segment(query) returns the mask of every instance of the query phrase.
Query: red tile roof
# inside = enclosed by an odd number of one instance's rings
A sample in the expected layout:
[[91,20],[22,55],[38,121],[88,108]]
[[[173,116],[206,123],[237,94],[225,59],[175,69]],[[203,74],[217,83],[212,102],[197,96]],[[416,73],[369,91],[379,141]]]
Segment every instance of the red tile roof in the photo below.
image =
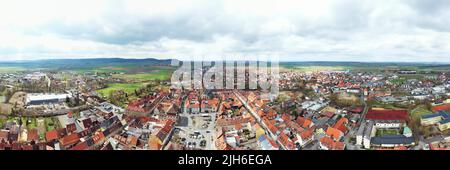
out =
[[302,117],[298,117],[296,121],[298,124],[304,128],[308,128],[312,125],[312,121],[309,119]]
[[348,119],[344,117],[342,118],[332,127],[337,129],[339,130],[345,134],[347,131],[347,127],[345,127],[345,123],[346,124],[348,123]]
[[86,141],[84,142],[83,142],[71,148],[70,150],[88,150],[89,147]]
[[67,124],[66,127],[68,133],[72,133],[76,131],[77,127],[76,129],[76,124],[74,123],[70,123],[72,124]]
[[294,144],[289,138],[286,134],[282,133],[278,138],[278,139],[283,145],[284,146],[288,149],[293,150],[291,149],[296,149],[294,148]]
[[387,110],[381,109],[370,109],[367,114],[366,117],[366,119],[371,120],[399,120],[404,121],[408,120],[408,114],[407,110],[391,110],[385,109]]
[[327,135],[337,141],[341,139],[340,138],[344,135],[342,134],[344,133],[339,130],[332,127],[328,127],[327,131],[326,132]]
[[79,141],[79,137],[78,134],[75,133],[70,135],[63,137],[65,138],[60,139],[60,142],[62,146],[66,146],[74,144],[78,142]]
[[431,109],[435,112],[443,110],[450,111],[450,104],[443,104],[445,105],[441,105],[435,106]]
[[105,139],[105,138],[104,134],[100,132],[101,133],[97,133],[92,136],[92,138],[95,144],[96,143],[97,144],[99,142],[104,139]]
[[337,142],[333,141],[334,140],[328,137],[324,137],[320,139],[321,144],[325,146],[330,150],[343,150],[345,146],[345,143],[341,142]]
[[300,137],[304,140],[305,139],[310,139],[313,135],[313,130],[311,127],[311,129],[304,131],[300,133]]
[[35,141],[35,142],[39,141],[39,135],[37,129],[32,129],[28,132],[27,137],[27,141]]
[[58,131],[56,130],[51,130],[53,131],[48,131],[46,134],[46,141],[50,141],[53,140],[58,139]]

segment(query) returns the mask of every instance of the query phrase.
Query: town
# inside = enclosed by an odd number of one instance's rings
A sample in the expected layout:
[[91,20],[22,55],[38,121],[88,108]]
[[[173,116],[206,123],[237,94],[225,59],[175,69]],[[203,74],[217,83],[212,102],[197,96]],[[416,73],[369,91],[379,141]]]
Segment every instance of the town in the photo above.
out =
[[166,76],[134,71],[138,73],[121,72],[119,68],[109,68],[105,71],[35,70],[23,70],[0,73],[0,103],[0,150],[446,150],[450,149],[450,69],[426,71],[387,67],[379,70],[349,69],[330,68],[314,70],[303,70],[287,67],[280,70],[280,94],[274,99],[263,98],[260,90],[230,89],[179,89],[171,88],[170,75],[173,70],[167,66],[152,66],[150,69]]

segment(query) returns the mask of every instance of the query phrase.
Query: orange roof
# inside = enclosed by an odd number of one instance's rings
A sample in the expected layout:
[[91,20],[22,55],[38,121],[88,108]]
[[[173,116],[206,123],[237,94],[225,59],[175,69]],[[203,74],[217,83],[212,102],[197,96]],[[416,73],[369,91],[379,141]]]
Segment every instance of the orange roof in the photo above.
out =
[[128,145],[135,146],[137,145],[138,138],[132,135],[130,135],[127,140],[127,142],[130,144]]
[[278,138],[279,141],[288,149],[294,149],[294,144],[289,138],[286,134],[282,133],[281,134]]
[[235,126],[236,130],[238,130],[242,129],[242,125],[240,123],[236,123]]
[[344,117],[342,118],[332,127],[337,129],[344,133],[348,130],[347,129],[345,126],[346,123],[348,123],[348,119]]
[[53,140],[58,139],[58,132],[55,128],[55,130],[49,131],[46,133],[46,141],[50,141]]
[[313,123],[312,120],[302,117],[298,117],[297,120],[296,120],[298,124],[304,128],[309,128],[312,124]]
[[86,141],[84,142],[83,142],[71,148],[70,150],[87,150],[89,147]]
[[262,117],[266,114],[261,110],[259,110],[258,113],[259,116]]
[[94,143],[98,143],[99,142],[105,138],[104,134],[100,132],[99,134],[98,132],[92,136],[92,138],[94,142]]
[[39,135],[37,129],[32,129],[28,132],[27,137],[27,141],[33,141],[37,142],[39,139]]
[[276,135],[278,131],[278,128],[271,123],[267,124],[268,127],[271,132]]
[[269,117],[273,117],[277,116],[277,112],[273,109],[269,109],[267,117],[268,116]]
[[77,143],[79,141],[79,137],[78,134],[74,133],[73,134],[66,136],[60,140],[60,142],[62,145],[63,146],[71,145]]
[[332,141],[334,140],[328,137],[324,137],[320,139],[321,144],[326,146],[328,149],[333,150],[343,150],[345,146],[345,143],[343,142],[338,142]]
[[283,121],[285,121],[286,122],[291,120],[290,116],[287,114],[283,114],[282,117]]
[[313,135],[313,129],[309,129],[309,130],[304,131],[300,133],[301,138],[304,139],[308,139],[312,137]]
[[450,111],[450,104],[445,104],[441,105],[435,106],[431,109],[435,112],[443,110]]
[[330,137],[334,138],[334,140],[338,141],[343,135],[343,133],[339,130],[335,128],[331,127],[328,127],[327,132],[326,130],[326,134]]

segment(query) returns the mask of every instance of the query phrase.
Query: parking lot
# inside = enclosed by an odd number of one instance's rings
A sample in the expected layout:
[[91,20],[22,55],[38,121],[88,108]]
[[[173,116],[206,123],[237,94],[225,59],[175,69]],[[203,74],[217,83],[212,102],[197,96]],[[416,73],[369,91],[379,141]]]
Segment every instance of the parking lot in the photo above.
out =
[[215,148],[214,138],[215,134],[214,133],[214,129],[216,120],[216,113],[206,113],[194,114],[184,113],[181,115],[185,120],[179,123],[186,126],[178,126],[184,133],[180,133],[181,142],[185,144],[187,148],[193,149],[214,150]]

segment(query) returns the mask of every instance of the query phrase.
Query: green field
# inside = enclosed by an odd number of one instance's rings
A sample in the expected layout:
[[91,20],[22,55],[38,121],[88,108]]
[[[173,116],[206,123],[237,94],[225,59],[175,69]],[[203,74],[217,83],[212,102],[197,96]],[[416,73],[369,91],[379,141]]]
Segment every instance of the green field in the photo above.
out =
[[155,80],[166,80],[170,79],[171,74],[172,70],[166,69],[163,69],[159,70],[155,70],[149,73],[131,74],[117,74],[112,77],[125,79],[134,82],[143,82]]
[[18,72],[27,70],[25,68],[17,67],[0,67],[0,73],[14,73]]
[[296,71],[305,72],[312,72],[329,71],[344,71],[350,68],[346,67],[340,66],[296,66],[294,67],[288,68],[286,69],[291,69]]
[[380,136],[391,135],[395,135],[400,134],[399,130],[397,129],[377,129],[376,134],[376,136]]
[[122,90],[127,93],[133,93],[135,89],[141,88],[142,84],[138,83],[123,84],[119,83],[114,83],[116,84],[109,84],[107,88],[99,90],[96,91],[99,93],[103,96],[107,96],[112,92]]

